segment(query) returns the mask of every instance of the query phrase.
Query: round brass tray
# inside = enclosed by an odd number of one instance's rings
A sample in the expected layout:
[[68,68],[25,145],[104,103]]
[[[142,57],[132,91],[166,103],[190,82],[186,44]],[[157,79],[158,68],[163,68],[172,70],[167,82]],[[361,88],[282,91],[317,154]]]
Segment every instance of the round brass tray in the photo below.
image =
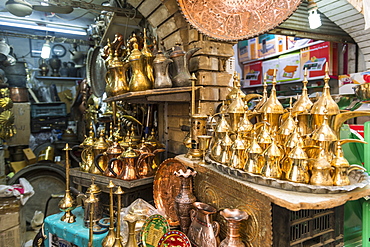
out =
[[346,186],[320,186],[300,183],[296,183],[284,180],[277,179],[273,178],[267,178],[260,175],[250,173],[240,170],[232,168],[212,160],[208,157],[206,157],[206,161],[214,166],[218,170],[226,174],[239,179],[258,184],[290,191],[302,192],[320,194],[327,194],[342,193],[351,191],[355,189],[364,187],[370,183],[370,179],[369,175],[365,172],[361,170],[353,170],[349,175],[349,177],[351,184]]
[[191,0],[177,0],[181,10],[186,20],[200,32],[212,38],[228,41],[243,40],[262,34],[276,27],[285,20],[295,11],[303,0],[214,0]]

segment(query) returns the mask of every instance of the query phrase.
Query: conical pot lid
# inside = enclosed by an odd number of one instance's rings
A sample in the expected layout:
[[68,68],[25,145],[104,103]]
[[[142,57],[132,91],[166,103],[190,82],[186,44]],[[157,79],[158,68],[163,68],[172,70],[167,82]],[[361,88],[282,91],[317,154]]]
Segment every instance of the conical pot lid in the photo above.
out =
[[293,106],[291,113],[299,113],[308,114],[313,104],[309,98],[307,91],[307,82],[308,84],[307,75],[307,69],[306,67],[305,71],[303,83],[303,87],[301,96],[298,99]]
[[259,111],[260,113],[275,114],[282,114],[284,113],[284,109],[282,105],[277,98],[276,93],[276,87],[275,89],[276,81],[276,68],[274,71],[274,75],[272,83],[272,88],[270,96],[260,109]]

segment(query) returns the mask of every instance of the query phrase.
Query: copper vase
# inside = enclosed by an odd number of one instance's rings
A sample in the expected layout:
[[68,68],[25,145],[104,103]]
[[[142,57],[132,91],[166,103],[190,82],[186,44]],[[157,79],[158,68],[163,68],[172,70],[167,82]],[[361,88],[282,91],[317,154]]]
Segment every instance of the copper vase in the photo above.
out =
[[227,237],[220,243],[219,247],[245,247],[245,245],[242,241],[240,235],[240,225],[242,220],[246,220],[247,219],[249,215],[244,211],[237,209],[229,209],[227,208],[220,212],[220,214],[226,219],[228,226]]
[[219,243],[219,239],[218,236],[220,229],[219,223],[211,220],[211,215],[216,213],[217,211],[215,208],[207,204],[200,202],[194,202],[193,205],[197,210],[191,210],[191,222],[188,233],[187,235],[192,244],[192,245],[200,247],[217,247]]
[[194,177],[195,176],[197,172],[190,169],[187,169],[185,173],[183,170],[181,170],[173,173],[178,177],[180,177],[181,181],[181,187],[180,192],[175,198],[175,205],[177,214],[180,221],[180,228],[182,232],[188,232],[189,227],[191,223],[190,215],[190,211],[192,208],[193,203],[196,201],[196,197],[194,195],[193,196],[191,182],[192,184],[192,177]]

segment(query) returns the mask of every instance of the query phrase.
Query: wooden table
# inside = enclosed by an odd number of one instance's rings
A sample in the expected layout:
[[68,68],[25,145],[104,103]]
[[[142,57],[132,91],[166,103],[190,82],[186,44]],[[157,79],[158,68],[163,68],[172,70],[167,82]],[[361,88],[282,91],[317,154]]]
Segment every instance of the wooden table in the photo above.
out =
[[[176,157],[181,162],[199,172],[194,179],[194,193],[199,201],[204,202],[213,206],[220,210],[227,207],[232,208],[238,208],[246,211],[250,216],[248,220],[242,224],[242,239],[254,246],[283,246],[282,243],[286,246],[294,246],[286,243],[288,237],[282,233],[286,230],[289,236],[289,226],[294,225],[289,220],[289,214],[293,214],[300,215],[305,209],[309,213],[326,215],[333,214],[337,222],[330,222],[339,229],[326,229],[325,233],[330,232],[332,233],[337,232],[333,239],[338,238],[336,241],[341,241],[338,236],[342,236],[343,230],[340,230],[343,216],[343,205],[348,201],[358,199],[370,195],[370,185],[349,192],[333,194],[316,194],[300,192],[288,191],[257,184],[235,178],[221,172],[211,165],[199,165],[198,163],[184,157],[184,154]],[[226,226],[223,218],[217,215],[216,219],[222,226],[221,237],[225,235]],[[273,229],[273,222],[278,222],[280,229]],[[283,215],[285,217],[282,222]],[[295,242],[299,243],[299,239]]]

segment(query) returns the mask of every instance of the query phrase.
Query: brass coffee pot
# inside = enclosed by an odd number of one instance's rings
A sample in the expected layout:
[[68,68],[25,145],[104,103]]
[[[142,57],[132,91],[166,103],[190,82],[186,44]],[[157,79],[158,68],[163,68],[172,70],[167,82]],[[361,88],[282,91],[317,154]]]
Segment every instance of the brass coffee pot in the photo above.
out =
[[107,83],[106,88],[106,90],[108,97],[115,96],[125,93],[129,91],[129,88],[127,80],[127,72],[129,67],[129,63],[125,62],[122,62],[118,57],[117,50],[112,61],[109,66],[105,78]]
[[280,166],[280,161],[282,154],[281,150],[280,149],[277,145],[275,139],[276,138],[272,138],[272,142],[269,146],[263,153],[264,161],[264,165],[261,172],[261,175],[268,178],[273,178],[280,179],[282,175],[282,172]]
[[299,133],[304,136],[313,132],[312,131],[310,120],[310,111],[312,107],[313,104],[308,96],[307,87],[308,80],[307,79],[307,67],[306,69],[305,67],[303,84],[302,93],[294,104],[292,109],[291,110],[292,114],[297,117],[298,121],[298,125]]
[[267,75],[265,72],[263,86],[264,90],[263,88],[263,93],[262,97],[258,103],[256,105],[253,110],[253,111],[257,113],[261,112],[260,110],[261,108],[266,102],[268,98],[267,87],[267,82],[266,84],[267,79]]
[[186,52],[180,47],[180,43],[176,43],[170,55],[170,59],[174,60],[173,61],[172,66],[173,64],[173,75],[172,80],[174,88],[175,87],[184,87],[191,86],[191,77],[188,66],[190,58],[191,58],[193,54],[202,48],[193,48]]
[[329,154],[324,148],[324,146],[323,142],[320,142],[319,147],[319,153],[316,159],[313,159],[313,162],[310,164],[311,176],[310,180],[310,184],[314,185],[323,186],[332,186],[333,184],[333,180],[331,174],[332,170],[334,169],[331,165],[328,160],[329,158]]
[[350,181],[348,176],[351,171],[357,169],[366,170],[363,166],[355,165],[350,165],[348,161],[344,158],[344,155],[341,147],[343,144],[352,142],[355,143],[360,143],[367,144],[367,142],[361,140],[353,139],[345,139],[337,141],[337,148],[335,156],[331,162],[331,166],[335,168],[334,171],[332,178],[333,176],[333,184],[337,186],[343,186],[350,185]]
[[245,161],[245,147],[244,142],[241,138],[241,134],[237,134],[237,137],[231,147],[231,158],[229,162],[229,166],[236,169],[243,169]]
[[[244,106],[244,102],[241,96],[242,92],[239,90],[236,95],[236,96],[229,105],[227,110],[230,120],[231,131],[234,133],[236,133],[238,128],[238,125],[242,116],[244,115],[245,111]],[[238,77],[238,75],[236,79],[240,79]]]
[[129,61],[132,71],[132,75],[129,82],[129,91],[134,92],[139,91],[143,91],[148,90],[153,88],[153,83],[150,81],[145,73],[144,65],[144,58],[143,54],[139,51],[138,46],[137,39],[134,33],[133,36],[130,42],[133,46],[133,49],[129,57]]
[[[109,147],[104,153],[96,155],[94,160],[94,164],[96,167],[103,175],[111,177],[116,177],[110,172],[110,168],[109,170],[107,165],[107,168],[104,170],[102,169],[99,164],[99,160],[101,157],[105,157],[106,160],[110,160],[114,158],[117,158],[124,150],[120,145],[119,143],[115,141],[112,146]],[[115,161],[112,164],[113,168],[112,168],[116,174],[121,173],[122,167],[121,167],[119,162]]]
[[336,115],[340,113],[340,112],[339,108],[337,104],[333,99],[330,93],[329,79],[330,81],[328,63],[326,63],[324,82],[325,83],[322,94],[319,98],[313,105],[311,109],[312,119],[312,126],[315,130],[316,129],[320,127],[324,121],[324,115],[327,115],[328,119],[328,124],[331,126],[333,119]]
[[231,147],[233,143],[233,142],[228,133],[225,133],[225,137],[221,140],[221,148],[222,146],[220,157],[216,160],[220,160],[218,161],[223,164],[228,164],[230,160],[231,156]]
[[292,182],[301,183],[309,183],[309,181],[310,177],[308,172],[307,161],[308,157],[304,150],[299,146],[297,145],[287,156],[289,164],[289,169],[285,176],[285,179]]
[[244,171],[255,174],[260,174],[263,166],[264,161],[262,156],[261,155],[263,152],[263,150],[259,145],[256,138],[255,139],[256,134],[254,129],[252,135],[252,140],[250,146],[247,148],[246,153],[247,158],[243,168]]
[[153,63],[154,57],[152,53],[148,47],[148,43],[147,45],[148,40],[147,35],[147,31],[145,27],[144,30],[143,43],[143,48],[141,51],[144,57],[144,70],[147,77],[153,86],[154,84],[154,80],[153,67]]
[[[109,146],[104,137],[104,130],[101,130],[99,139],[95,142],[93,148],[92,146],[94,157],[98,156],[99,154],[103,154],[107,150]],[[100,160],[99,158],[98,164],[103,172],[104,171],[107,169],[107,157],[103,156]],[[94,165],[92,165],[89,172],[93,174],[101,174],[101,171]]]
[[276,90],[275,86],[277,82],[276,81],[276,69],[274,69],[274,74],[272,83],[272,87],[270,96],[262,107],[260,108],[259,113],[266,114],[267,120],[267,121],[270,125],[271,131],[276,131],[279,127],[279,121],[281,116],[284,112],[284,109],[282,105],[277,98],[276,94]]

